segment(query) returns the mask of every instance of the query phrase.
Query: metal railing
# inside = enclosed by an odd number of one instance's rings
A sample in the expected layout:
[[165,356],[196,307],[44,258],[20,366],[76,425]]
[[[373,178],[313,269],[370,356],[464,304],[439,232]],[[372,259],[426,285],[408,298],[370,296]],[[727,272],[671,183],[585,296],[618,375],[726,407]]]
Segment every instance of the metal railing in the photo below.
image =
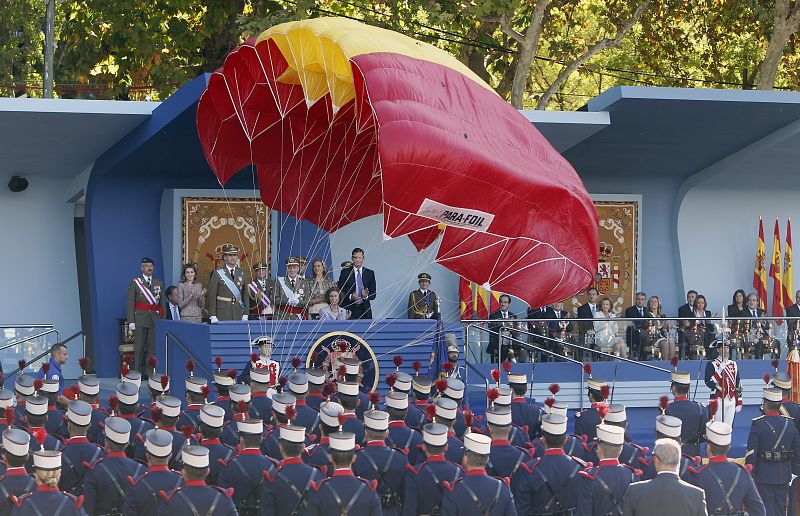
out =
[[4,345],[0,347],[0,351],[4,350],[17,345],[51,334],[55,333],[56,335],[57,342],[60,342],[60,331],[57,329],[51,329],[44,332],[35,335],[29,336],[17,341]]
[[[59,341],[60,343],[65,345],[71,341],[79,336],[85,336],[85,331],[80,330],[63,341]],[[26,365],[33,363],[37,361],[42,358],[50,352],[49,348],[32,359],[26,361]],[[18,367],[7,374],[4,376],[7,378],[19,373],[22,369]],[[84,348],[85,346],[85,338],[84,340]]]
[[168,371],[169,355],[169,340],[171,340],[185,353],[194,361],[195,365],[200,367],[206,375],[206,378],[213,378],[213,374],[211,370],[196,357],[175,335],[170,332],[165,332],[164,351],[164,365],[165,371]]

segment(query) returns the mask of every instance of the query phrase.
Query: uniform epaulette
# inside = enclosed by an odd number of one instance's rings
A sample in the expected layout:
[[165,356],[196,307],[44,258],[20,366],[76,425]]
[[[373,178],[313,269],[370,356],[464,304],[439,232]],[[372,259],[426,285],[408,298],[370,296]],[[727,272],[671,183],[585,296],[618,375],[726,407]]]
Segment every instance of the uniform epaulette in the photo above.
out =
[[577,473],[581,476],[590,480],[594,480],[596,477],[597,473],[600,469],[592,468],[588,468],[580,471]]
[[80,509],[82,506],[84,502],[84,495],[75,496],[75,495],[68,493],[63,493],[65,494],[72,499],[73,503],[75,503],[76,508]]
[[644,454],[648,453],[649,449],[648,447],[642,446],[639,445],[631,442],[627,443],[629,444],[639,451],[643,454]]
[[144,444],[145,443],[145,439],[141,436],[143,435],[137,433],[135,437],[138,440],[142,443]]
[[687,467],[688,471],[695,475],[699,473],[705,469],[708,468],[709,464],[704,464],[706,465],[702,465],[698,468],[691,466]]
[[312,456],[314,452],[314,450],[320,445],[317,443],[315,443],[304,449],[303,452],[304,453],[308,456]]
[[416,469],[413,465],[409,464],[406,464],[405,467],[407,471],[415,475],[418,475],[420,470],[421,470],[422,465],[420,465],[420,469]]
[[649,460],[646,459],[646,457],[637,457],[637,461],[638,460],[643,464],[646,466],[650,466],[654,459],[654,456],[651,456]]
[[398,452],[399,453],[403,454],[404,456],[408,456],[409,452],[410,451],[406,448],[402,448],[395,446],[389,446],[389,448]]
[[23,502],[29,497],[32,495],[31,491],[20,496],[11,495],[10,499],[16,507],[20,507]]
[[232,488],[224,488],[214,485],[208,485],[211,487],[217,490],[223,494],[228,498],[230,499],[234,493],[234,489]]
[[134,478],[129,475],[127,478],[128,482],[132,485],[130,486],[136,486],[136,485],[143,477],[147,475],[147,471],[136,478]]
[[585,461],[576,456],[570,455],[569,457],[579,464],[585,468],[583,469],[587,468],[592,467],[592,463],[590,462]]
[[698,456],[687,456],[687,460],[688,459],[693,462],[696,466],[702,464],[702,458]]
[[315,491],[319,491],[319,490],[322,486],[324,484],[332,478],[333,477],[326,477],[319,481],[320,482],[311,481],[311,486]]
[[541,462],[541,457],[536,459],[530,463],[521,463],[520,466],[525,469],[528,473],[532,473],[535,469],[537,465]]
[[452,492],[455,486],[455,484],[459,481],[457,480],[452,483],[452,484],[448,481],[446,480],[442,482],[443,487],[445,487],[448,491]]
[[85,467],[91,470],[93,470],[99,462],[100,462],[105,458],[103,457],[96,459],[94,462],[90,463],[86,461],[83,461],[82,464]]
[[171,493],[167,493],[163,490],[159,490],[159,494],[165,501],[169,501],[174,495],[175,493],[181,489],[181,487],[177,487],[170,492]]

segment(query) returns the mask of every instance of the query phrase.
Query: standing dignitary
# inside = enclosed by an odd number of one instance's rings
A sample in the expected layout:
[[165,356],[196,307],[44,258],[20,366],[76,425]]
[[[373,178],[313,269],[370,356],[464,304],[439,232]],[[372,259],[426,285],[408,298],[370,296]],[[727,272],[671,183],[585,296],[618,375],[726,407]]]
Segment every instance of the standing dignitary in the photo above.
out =
[[237,514],[236,508],[231,500],[233,490],[206,485],[205,479],[209,470],[209,453],[207,449],[201,446],[192,445],[184,447],[181,451],[182,475],[184,482],[182,486],[168,493],[162,489],[159,494],[165,500],[160,504],[158,515],[165,516],[191,515],[218,516],[233,516]]
[[440,319],[440,310],[438,297],[435,292],[429,289],[431,280],[430,274],[426,273],[420,273],[418,277],[419,288],[409,294],[408,307],[408,319]]
[[264,262],[260,261],[253,265],[254,277],[252,281],[245,287],[248,291],[247,296],[248,300],[249,318],[253,320],[266,319],[271,319],[274,314],[272,303],[272,299],[275,285],[268,275],[268,267]]
[[351,312],[351,319],[373,319],[370,302],[376,298],[376,281],[374,271],[364,267],[364,251],[360,248],[354,248],[352,252],[352,267],[342,269],[337,283],[341,291],[341,307]]
[[289,257],[286,261],[286,277],[276,277],[274,288],[273,301],[275,305],[275,311],[274,318],[283,320],[294,319],[303,319],[306,309],[310,294],[309,288],[306,279],[299,274],[300,266],[299,261],[294,257]]
[[141,259],[141,276],[133,278],[128,287],[126,309],[126,317],[129,329],[134,335],[134,363],[133,367],[146,375],[146,361],[148,357],[155,354],[155,321],[164,317],[167,299],[162,280],[153,278],[154,263],[152,259],[146,257]]
[[248,302],[247,291],[245,287],[245,272],[237,265],[239,248],[232,244],[225,244],[223,248],[223,266],[212,272],[209,282],[206,305],[211,323],[215,323],[219,321],[247,320],[247,314],[246,307]]
[[512,321],[517,319],[516,315],[510,312],[511,297],[503,293],[499,298],[499,309],[489,315],[489,319],[498,320],[498,322],[490,323],[488,327],[489,333],[489,343],[486,350],[491,357],[493,362],[498,362],[497,354],[500,353],[500,361],[504,361],[507,359],[509,350],[513,345],[511,339],[516,339],[518,336],[516,331],[514,331],[515,323]]
[[681,448],[673,439],[660,439],[655,442],[654,452],[656,469],[658,473],[654,479],[631,484],[628,489],[623,503],[625,516],[706,516],[705,494],[702,490],[687,483],[680,479],[677,472],[681,457]]

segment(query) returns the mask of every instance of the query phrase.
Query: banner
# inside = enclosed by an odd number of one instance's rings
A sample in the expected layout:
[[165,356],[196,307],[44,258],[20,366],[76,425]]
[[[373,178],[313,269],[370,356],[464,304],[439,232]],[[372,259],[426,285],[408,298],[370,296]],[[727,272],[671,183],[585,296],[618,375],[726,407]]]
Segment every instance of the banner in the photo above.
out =
[[757,248],[754,266],[753,286],[759,297],[759,307],[766,310],[767,289],[766,268],[766,261],[765,246],[763,226],[763,221],[760,217],[759,222],[759,232],[757,244]]
[[499,309],[499,298],[502,293],[496,292],[491,292],[491,294],[481,286],[475,285],[475,292],[473,309],[478,319],[488,319],[489,314]]
[[472,319],[474,314],[472,284],[464,278],[462,276],[459,281],[459,290],[460,312],[460,319]]
[[[784,315],[783,304],[783,292],[781,276],[782,276],[782,266],[781,262],[782,256],[780,245],[779,226],[777,218],[774,228],[774,240],[772,258],[769,275],[773,280],[772,316],[779,317]],[[776,324],[783,324],[780,319]]]
[[783,283],[783,303],[784,309],[791,306],[795,301],[793,282],[792,255],[791,222],[787,219],[786,242],[784,254],[783,273],[782,281]]

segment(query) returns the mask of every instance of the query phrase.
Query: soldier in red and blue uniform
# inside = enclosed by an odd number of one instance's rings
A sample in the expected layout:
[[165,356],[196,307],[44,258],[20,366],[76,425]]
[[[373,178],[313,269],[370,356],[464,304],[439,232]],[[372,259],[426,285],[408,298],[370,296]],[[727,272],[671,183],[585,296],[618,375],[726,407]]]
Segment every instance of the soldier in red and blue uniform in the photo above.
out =
[[376,492],[380,500],[383,514],[399,516],[401,512],[405,487],[404,482],[409,462],[404,452],[386,445],[386,437],[388,432],[389,418],[388,413],[378,410],[371,410],[364,413],[364,420],[366,444],[356,454],[353,471],[358,477],[377,482]]
[[447,460],[445,456],[448,440],[448,427],[437,423],[429,423],[423,427],[423,449],[427,459],[415,467],[409,465],[406,479],[403,512],[403,516],[416,516],[420,514],[440,514],[445,481],[452,485],[464,475],[461,466]]
[[588,380],[588,386],[587,393],[591,406],[574,414],[574,434],[577,436],[585,436],[587,442],[591,442],[595,438],[596,427],[602,422],[598,411],[598,407],[606,405],[606,398],[609,386],[605,380],[597,378],[593,378],[590,376]]
[[[233,419],[225,424],[221,432],[220,438],[223,444],[235,449],[239,441],[239,436],[236,422],[245,419],[260,418],[260,416],[256,416],[252,408],[252,401],[250,386],[242,384],[235,384],[229,388],[230,403]],[[213,484],[211,477],[206,480]],[[214,458],[212,451],[212,465]]]
[[237,511],[232,499],[233,489],[224,489],[214,486],[209,486],[205,481],[209,468],[209,453],[207,449],[201,446],[194,445],[184,447],[181,451],[182,475],[184,482],[182,486],[169,492],[164,489],[160,490],[159,494],[163,500],[159,506],[158,515],[163,516],[171,516],[197,514],[207,516],[235,516]]
[[[136,441],[148,431],[155,427],[151,421],[145,421],[138,417],[139,409],[139,390],[134,383],[128,382],[120,382],[115,386],[116,396],[109,400],[110,410],[110,415],[114,415],[126,420],[131,426],[131,439],[134,445]],[[134,450],[135,446],[131,446],[125,450],[129,457],[133,457]],[[103,424],[100,429],[104,428]]]
[[339,420],[339,415],[343,414],[344,410],[342,406],[335,402],[331,401],[322,404],[320,411],[320,422],[319,426],[320,436],[319,442],[306,448],[302,458],[304,462],[317,468],[326,476],[331,472],[332,465],[330,461],[329,450],[329,436],[334,433],[340,431]]
[[[667,438],[671,439],[680,444],[681,442],[682,421],[675,417],[663,414],[656,417],[655,424],[656,440]],[[655,478],[657,473],[652,452],[648,452],[637,459],[634,467],[642,471],[641,480],[649,480]],[[699,465],[700,461],[700,457],[692,457],[682,453],[678,474],[681,479],[686,481],[691,473],[690,468]]]
[[277,462],[281,460],[279,444],[279,425],[288,423],[287,415],[287,408],[294,407],[295,399],[293,396],[287,393],[278,393],[273,395],[272,402],[272,424],[266,426],[266,430],[261,440],[260,449],[262,453]]
[[[622,445],[621,453],[617,457],[620,462],[630,466],[636,468],[640,458],[645,456],[648,450],[632,443],[627,438],[627,418],[625,406],[620,404],[613,404],[608,406],[608,411],[603,422],[607,425],[622,428],[626,438]],[[598,440],[588,443],[590,451],[587,461],[597,465],[599,461],[597,453]]]
[[119,514],[122,510],[126,492],[130,486],[127,477],[137,477],[146,469],[142,465],[125,456],[124,450],[128,446],[131,433],[131,425],[127,420],[117,417],[108,417],[105,422],[105,446],[106,456],[88,465],[85,477],[84,490],[85,503],[87,513],[95,515],[112,514]]
[[750,430],[745,458],[746,464],[752,465],[752,474],[768,515],[786,514],[789,503],[789,485],[792,475],[800,475],[800,436],[791,418],[780,414],[782,392],[778,389],[768,388],[763,390],[763,403],[761,408],[763,415],[753,419]]
[[430,404],[430,398],[432,387],[431,379],[427,376],[416,374],[412,380],[413,406],[420,412],[421,416],[419,422],[419,426],[412,426],[410,427],[422,433],[422,428],[427,422],[426,410],[428,405]]
[[[157,428],[167,431],[173,435],[173,447],[172,460],[170,467],[174,469],[180,468],[180,450],[186,444],[195,444],[193,436],[187,436],[175,427],[181,412],[181,403],[179,399],[172,396],[162,396],[156,401],[156,406],[152,412],[153,420]],[[132,457],[140,462],[144,462],[146,454],[144,438],[142,434],[137,434],[132,444],[133,451]]]
[[249,376],[250,380],[249,384],[251,392],[250,409],[251,416],[262,420],[263,424],[268,424],[272,416],[272,401],[268,394],[270,387],[270,379],[271,375],[267,369],[261,367],[252,369]]
[[[9,427],[13,426],[15,418],[14,395],[11,391],[0,387],[0,433]],[[2,466],[0,466],[0,474],[2,474]]]
[[[523,448],[529,448],[530,444],[529,430],[527,426],[520,427],[512,423],[508,436],[508,440],[512,445]],[[500,385],[497,387],[498,395],[493,404],[494,407],[504,407],[511,410],[512,406],[513,391],[508,385]],[[487,433],[488,431],[481,433]]]
[[[232,420],[233,415],[230,404],[229,388],[236,383],[237,372],[234,368],[223,372],[219,367],[213,376],[214,384],[217,394],[217,398],[213,403],[221,408],[225,411],[225,421],[227,422]],[[217,362],[221,367],[221,357],[216,357]]]
[[287,383],[289,393],[296,399],[294,404],[296,415],[292,422],[293,424],[305,427],[308,434],[313,432],[318,422],[318,411],[307,405],[306,398],[309,388],[308,377],[303,373],[293,373],[288,376]]
[[100,408],[99,399],[98,399],[100,390],[99,381],[95,376],[84,375],[78,378],[79,400],[83,401],[89,404],[92,408],[91,422],[87,434],[89,441],[99,445],[103,444],[102,428],[101,427],[108,415]]
[[456,404],[457,408],[456,415],[454,422],[451,428],[457,438],[462,439],[467,430],[467,426],[464,419],[464,415],[461,407],[463,400],[465,387],[463,382],[457,378],[449,377],[445,380],[447,381],[447,386],[442,395],[443,398],[453,400]]
[[[15,381],[15,388],[14,390],[17,403],[15,409],[15,425],[22,427],[26,426],[25,422],[26,420],[25,406],[27,397],[36,394],[34,387],[34,380],[31,376],[24,374],[19,374]],[[20,373],[24,370],[25,364],[25,360],[20,360]]]
[[264,481],[263,472],[271,472],[277,467],[277,462],[261,454],[259,447],[263,430],[263,422],[259,419],[246,419],[236,422],[240,437],[239,451],[237,455],[228,461],[220,471],[218,485],[223,488],[233,488],[233,501],[240,515],[249,516],[259,514],[259,498],[262,482]]
[[417,464],[425,460],[425,456],[421,449],[422,441],[422,435],[416,430],[407,426],[406,419],[406,411],[409,406],[409,401],[408,396],[403,393],[397,392],[390,392],[385,395],[384,403],[385,409],[389,416],[388,432],[386,440],[387,444],[404,451],[410,464]]
[[50,379],[44,379],[38,393],[47,398],[48,402],[47,419],[44,425],[45,430],[50,434],[63,439],[68,436],[59,433],[63,426],[65,413],[55,405],[59,397],[59,384],[58,380]]
[[[799,433],[800,433],[800,404],[791,401],[792,379],[786,372],[778,372],[777,369],[771,380],[772,386],[781,390],[783,398],[780,411],[784,415],[792,418]],[[793,496],[789,496],[789,514],[796,514],[797,496],[796,497],[798,480],[796,477],[790,487],[790,492]],[[773,360],[773,364],[777,366],[777,361]]]
[[[563,446],[562,447],[566,455],[572,456],[587,462],[591,452],[584,436],[566,435]],[[554,398],[548,398],[545,403],[545,414],[556,414],[567,417],[568,409],[567,404],[553,399]],[[546,447],[541,436],[532,440],[530,446],[530,454],[532,458],[538,458],[543,457]]]
[[457,464],[461,464],[464,453],[464,449],[463,442],[458,438],[453,430],[453,426],[456,420],[457,414],[457,405],[455,401],[449,398],[439,397],[434,401],[435,413],[435,422],[443,425],[448,428],[447,441],[447,448],[445,452],[446,459]]
[[[356,417],[361,420],[365,411],[369,409],[370,404],[368,395],[365,391],[363,386],[359,382],[359,375],[361,372],[361,362],[356,358],[345,357],[338,359],[340,366],[345,366],[345,374],[344,378],[338,378],[337,383],[348,382],[357,384],[357,396],[359,401],[355,408]],[[344,406],[339,397],[338,392],[333,399]],[[363,431],[360,436],[363,440]]]
[[88,441],[87,434],[91,423],[92,409],[88,403],[78,400],[69,401],[67,413],[67,428],[69,437],[65,442],[62,452],[62,470],[58,488],[73,495],[81,495],[83,491],[83,482],[87,469],[85,464],[93,464],[106,454],[97,444]]
[[301,457],[304,450],[305,434],[305,427],[286,425],[280,426],[280,436],[279,445],[283,459],[273,471],[264,471],[260,494],[260,515],[265,516],[288,514],[305,514],[308,510],[308,495],[311,489],[311,482],[319,483],[324,477],[317,468],[303,463]]
[[626,464],[621,463],[618,459],[625,443],[625,432],[623,428],[606,424],[600,424],[596,430],[597,438],[596,443],[597,465],[579,472],[580,476],[578,480],[576,513],[581,515],[592,516],[623,515],[623,500],[628,486],[639,479],[640,471]]
[[491,438],[491,451],[486,468],[487,473],[497,478],[511,478],[520,467],[529,457],[522,449],[512,444],[509,438],[510,431],[513,427],[511,410],[507,407],[493,406],[486,410],[487,427]]
[[12,496],[11,499],[14,505],[13,514],[24,516],[40,516],[45,514],[61,516],[86,516],[86,513],[95,514],[83,509],[83,498],[59,491],[58,486],[58,472],[61,468],[61,453],[57,451],[45,450],[33,451],[34,476],[37,486],[35,491],[21,496]]
[[532,400],[525,398],[529,382],[527,373],[523,371],[518,371],[507,374],[508,383],[513,392],[511,402],[512,420],[514,425],[520,428],[527,428],[529,441],[540,435],[541,419],[544,413],[542,408],[534,404]]
[[26,430],[31,436],[30,447],[31,451],[37,451],[41,449],[55,451],[60,451],[63,447],[63,441],[58,437],[47,432],[44,426],[48,416],[48,398],[38,395],[26,397],[25,406],[26,420],[27,426]]
[[337,432],[329,435],[329,452],[333,470],[331,476],[318,482],[311,482],[312,489],[308,496],[308,515],[313,516],[322,516],[330,514],[353,514],[361,516],[378,516],[382,514],[380,501],[375,491],[378,485],[377,481],[371,481],[355,476],[351,467],[353,460],[356,443],[356,438],[354,434],[349,432]]
[[485,468],[491,451],[491,438],[474,432],[467,432],[464,437],[465,452],[463,460],[464,476],[451,484],[447,481],[444,482],[444,494],[441,508],[443,516],[470,516],[474,515],[485,516],[516,516],[517,512],[507,479],[501,480],[488,475]]
[[683,454],[690,456],[700,456],[700,443],[702,442],[705,430],[705,424],[709,419],[708,409],[699,403],[688,398],[691,381],[689,372],[672,371],[672,380],[671,391],[675,400],[666,408],[666,415],[677,417],[682,421],[681,439]]
[[729,424],[715,421],[707,423],[706,432],[706,447],[708,454],[708,463],[692,469],[687,479],[690,483],[704,490],[706,502],[709,514],[720,515],[736,515],[745,512],[751,516],[762,516],[766,514],[765,507],[750,475],[750,467],[728,461],[727,454],[730,448],[732,430]]
[[[364,428],[362,420],[358,418],[363,417],[363,413],[358,415],[357,410],[361,403],[360,394],[364,394],[359,389],[358,383],[346,381],[337,383],[337,398],[344,410],[342,416],[346,419],[342,425],[342,431],[354,433],[358,444],[362,443],[364,438]],[[367,408],[368,408],[369,402],[367,399]]]
[[522,466],[511,479],[511,488],[514,496],[517,512],[524,515],[533,514],[556,514],[560,512],[574,510],[577,503],[577,484],[580,478],[579,472],[586,468],[586,463],[573,456],[566,455],[563,449],[567,430],[567,418],[559,414],[547,414],[542,419],[542,437],[546,448],[543,456],[534,459]]
[[210,460],[210,470],[206,479],[207,483],[214,485],[218,484],[218,477],[222,464],[230,460],[235,454],[233,448],[221,442],[220,435],[224,422],[224,411],[216,405],[210,404],[206,404],[202,409],[200,414],[199,421],[200,429],[202,437],[200,444],[209,450]]
[[0,478],[0,516],[7,516],[11,513],[14,506],[11,500],[12,496],[20,497],[26,493],[32,492],[36,487],[36,481],[28,473],[25,466],[29,458],[29,451],[30,435],[25,431],[14,428],[7,428],[3,433],[2,438],[3,458],[7,468]]
[[[149,393],[151,401],[144,411],[139,414],[139,417],[143,419],[151,419],[152,409],[156,407],[156,401],[158,397],[168,394],[170,387],[170,380],[168,375],[155,373],[147,379]],[[150,366],[155,370],[157,363],[156,356],[151,356],[148,360]]]
[[186,378],[185,383],[187,407],[181,414],[178,421],[177,425],[180,429],[187,425],[199,430],[199,422],[200,412],[202,408],[206,403],[206,398],[209,388],[206,379],[192,375]]
[[122,516],[150,516],[157,513],[159,505],[162,499],[158,491],[172,492],[180,486],[183,480],[178,472],[172,471],[168,467],[172,451],[172,437],[170,433],[159,429],[152,429],[145,434],[145,441],[146,457],[148,469],[137,476],[128,476],[127,480],[129,484],[124,501]]
[[[419,382],[419,376],[413,377],[407,373],[398,371],[394,373],[396,377],[393,390],[405,394],[409,396],[414,388],[414,381]],[[420,409],[413,405],[409,405],[405,420],[407,426],[414,428],[420,428],[425,422],[425,415]],[[428,383],[428,390],[430,390],[430,383]],[[419,387],[424,388],[420,384]],[[429,380],[427,377],[422,377]]]
[[[321,404],[325,402],[325,397],[323,394],[323,389],[327,378],[325,373],[321,368],[306,369],[306,375],[308,379],[309,389],[306,398],[306,404],[310,407],[318,412],[320,408]],[[311,430],[315,431],[316,429]]]

